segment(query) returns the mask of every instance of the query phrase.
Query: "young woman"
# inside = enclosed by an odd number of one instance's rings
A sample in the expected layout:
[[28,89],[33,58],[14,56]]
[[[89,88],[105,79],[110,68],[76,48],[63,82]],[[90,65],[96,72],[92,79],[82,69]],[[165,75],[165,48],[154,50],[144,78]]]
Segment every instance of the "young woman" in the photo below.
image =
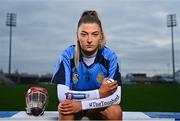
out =
[[101,22],[96,11],[90,10],[83,12],[80,19],[78,23],[77,32],[77,44],[69,47],[62,52],[59,57],[57,62],[55,71],[53,76],[52,81],[57,84],[57,92],[59,103],[58,107],[59,115],[59,120],[75,120],[80,119],[84,116],[86,116],[90,119],[122,120],[122,110],[120,106],[121,94],[121,75],[119,71],[118,61],[116,55],[109,48],[105,47],[105,38]]

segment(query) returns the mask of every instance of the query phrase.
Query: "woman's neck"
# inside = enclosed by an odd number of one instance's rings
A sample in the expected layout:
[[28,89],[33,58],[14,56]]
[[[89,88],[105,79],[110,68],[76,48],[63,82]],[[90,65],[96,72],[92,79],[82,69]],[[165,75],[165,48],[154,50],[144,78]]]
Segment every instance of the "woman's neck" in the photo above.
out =
[[83,56],[83,60],[86,65],[89,66],[93,64],[95,60],[97,52],[97,49],[95,52],[90,55],[89,53],[88,55],[82,51],[81,52]]
[[87,58],[91,58],[96,56],[98,50],[96,50],[92,52],[84,52],[82,49],[81,52],[83,56],[83,57]]

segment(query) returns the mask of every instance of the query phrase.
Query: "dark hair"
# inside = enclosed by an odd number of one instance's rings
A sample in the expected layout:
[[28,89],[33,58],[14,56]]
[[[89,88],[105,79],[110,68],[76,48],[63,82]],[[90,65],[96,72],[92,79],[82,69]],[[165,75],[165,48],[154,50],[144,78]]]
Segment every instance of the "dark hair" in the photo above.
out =
[[88,11],[84,11],[82,14],[80,19],[78,23],[78,29],[79,27],[82,23],[97,23],[99,26],[102,32],[102,27],[101,22],[96,11],[92,10],[86,10]]

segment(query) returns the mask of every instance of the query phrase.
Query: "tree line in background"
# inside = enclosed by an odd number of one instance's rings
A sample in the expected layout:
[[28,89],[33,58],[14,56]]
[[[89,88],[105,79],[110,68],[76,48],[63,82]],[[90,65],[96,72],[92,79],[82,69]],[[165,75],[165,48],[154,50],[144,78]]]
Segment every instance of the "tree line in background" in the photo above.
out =
[[[9,76],[8,73],[4,73],[1,69],[0,71],[0,84],[33,84],[50,84],[51,82],[52,74],[48,73],[43,75],[33,74],[23,73],[19,73],[17,70]],[[147,84],[164,83],[180,83],[180,71],[177,71],[176,76],[177,74],[177,76],[176,80],[173,80],[172,75],[155,75],[151,77],[147,76],[146,73],[128,73],[124,78],[122,75],[122,83],[125,84]]]

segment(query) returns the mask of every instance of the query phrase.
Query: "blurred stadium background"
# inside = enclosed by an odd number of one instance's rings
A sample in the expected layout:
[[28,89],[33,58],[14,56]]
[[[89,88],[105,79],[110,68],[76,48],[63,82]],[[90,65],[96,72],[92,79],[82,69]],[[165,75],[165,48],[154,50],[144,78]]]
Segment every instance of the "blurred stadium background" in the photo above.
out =
[[[127,81],[123,81],[122,92],[122,99],[121,104],[123,108],[124,111],[137,111],[158,112],[180,112],[180,98],[179,94],[180,90],[180,85],[176,82],[162,81],[162,78],[157,78],[157,80],[155,81],[145,77],[138,75],[137,77],[133,78],[131,76],[131,80]],[[37,86],[44,87],[48,89],[49,97],[49,103],[47,109],[49,111],[56,111],[57,105],[56,86],[52,84],[51,85],[50,79],[51,81],[51,76],[50,74],[45,76],[31,75],[24,75],[16,74],[16,77],[13,73],[11,77],[13,81],[12,81],[6,77],[9,76],[5,74],[5,75],[1,73],[0,78],[0,98],[1,96],[0,103],[0,111],[23,111],[25,107],[25,94],[29,87],[33,86]],[[142,81],[136,81],[137,79],[135,78],[140,78],[138,79]]]

